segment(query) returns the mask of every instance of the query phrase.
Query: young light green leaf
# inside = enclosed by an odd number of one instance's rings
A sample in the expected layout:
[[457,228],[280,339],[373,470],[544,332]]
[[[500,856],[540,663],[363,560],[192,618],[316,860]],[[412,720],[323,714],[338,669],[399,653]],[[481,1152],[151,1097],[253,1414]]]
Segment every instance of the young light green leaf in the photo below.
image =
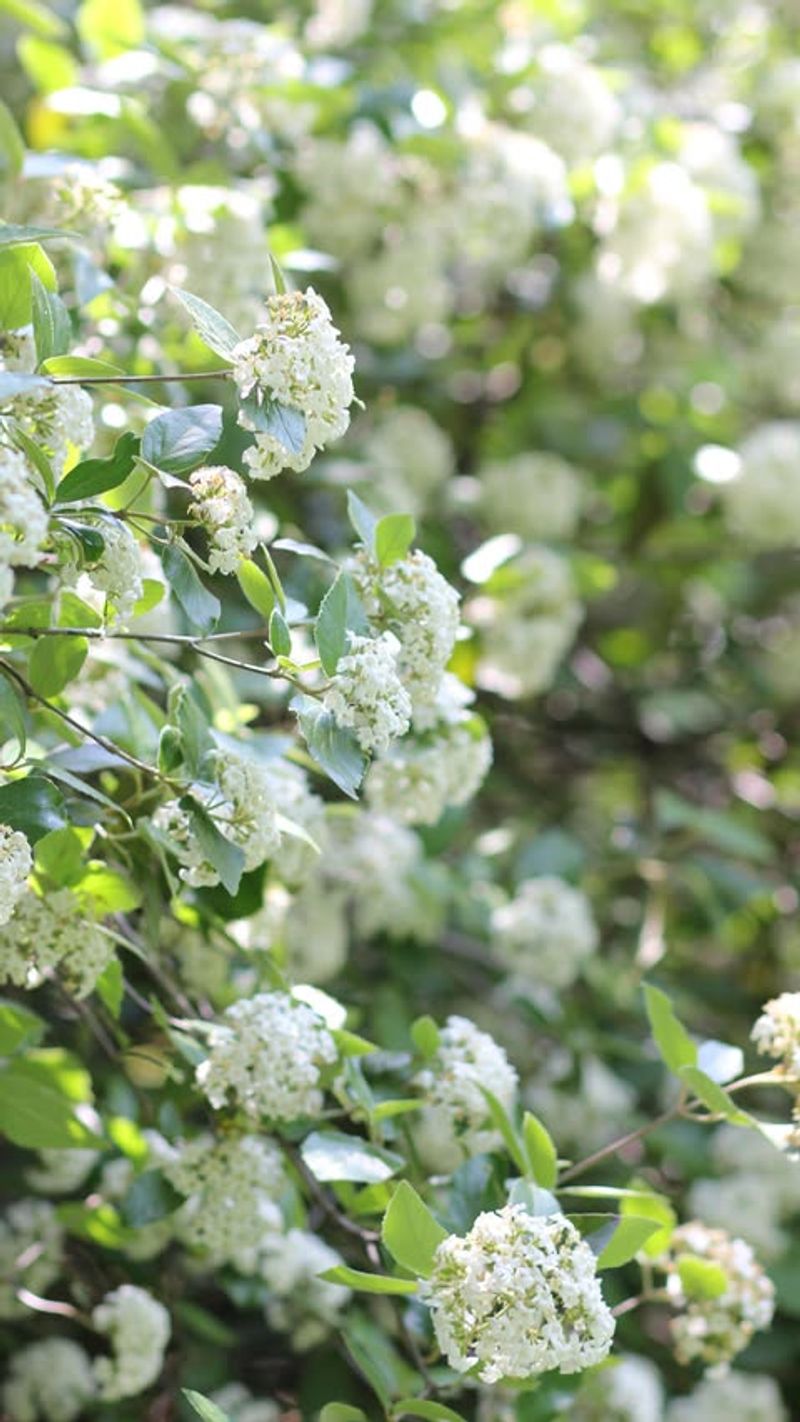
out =
[[43,637],[36,640],[28,661],[28,679],[35,692],[46,698],[54,698],[78,675],[88,653],[89,643],[85,637]]
[[25,154],[25,144],[11,111],[4,102],[0,99],[0,177],[6,178],[18,176],[22,170]]
[[646,1009],[653,1037],[661,1057],[670,1070],[677,1074],[684,1066],[697,1064],[697,1047],[676,1016],[670,999],[662,990],[645,983],[644,988]]
[[237,570],[237,578],[241,589],[249,604],[268,622],[276,601],[275,595],[268,576],[251,560],[245,559],[239,562]]
[[720,1297],[725,1293],[729,1285],[729,1279],[724,1269],[715,1261],[688,1254],[678,1258],[676,1265],[678,1274],[684,1293],[690,1298],[710,1300]]
[[275,656],[282,656],[286,657],[291,654],[292,642],[291,631],[279,607],[275,606],[270,616],[268,638],[269,644]]
[[130,432],[126,432],[118,439],[111,455],[105,458],[89,459],[76,464],[61,481],[56,489],[56,503],[62,504],[86,499],[119,487],[134,469],[140,446],[139,438]]
[[374,551],[375,532],[378,520],[353,490],[349,490],[347,496],[347,504],[348,516],[353,527],[370,553]]
[[431,1271],[436,1250],[447,1234],[412,1186],[406,1181],[400,1181],[384,1217],[381,1234],[383,1243],[400,1266],[422,1277],[427,1277]]
[[417,1292],[417,1281],[369,1273],[343,1265],[333,1267],[321,1273],[318,1277],[329,1282],[341,1284],[360,1292],[364,1292],[387,1295],[409,1295]]
[[29,323],[32,317],[32,273],[36,274],[47,289],[54,290],[57,285],[55,271],[49,258],[37,243],[26,245],[0,247],[0,328],[14,329]]
[[394,1405],[392,1412],[392,1417],[398,1419],[404,1416],[412,1416],[426,1419],[426,1422],[464,1422],[463,1416],[444,1404],[428,1399],[411,1397],[402,1400]]
[[536,1183],[545,1189],[551,1190],[556,1186],[558,1172],[556,1148],[548,1131],[538,1118],[527,1110],[523,1115],[522,1131],[524,1147]]
[[0,1056],[7,1057],[22,1047],[34,1045],[40,1040],[46,1029],[45,1021],[23,1005],[4,998],[0,998]]
[[315,639],[323,669],[328,676],[335,675],[339,660],[344,654],[347,643],[348,581],[346,573],[341,572],[327,591],[321,603],[315,627]]
[[205,1422],[231,1422],[229,1415],[209,1399],[196,1391],[185,1388],[181,1389],[182,1394],[197,1415]]
[[434,1019],[429,1015],[423,1015],[415,1020],[410,1026],[410,1033],[413,1043],[424,1058],[432,1058],[438,1050],[440,1042],[440,1035],[438,1027]]
[[72,330],[69,315],[63,302],[57,293],[47,290],[41,281],[35,270],[31,267],[30,274],[32,312],[35,345],[37,358],[40,363],[52,356],[62,355],[68,350],[72,337]]
[[319,1422],[367,1422],[366,1415],[361,1409],[342,1402],[335,1401],[326,1404],[319,1412]]
[[26,1073],[24,1058],[13,1058],[0,1072],[0,1132],[15,1144],[27,1148],[36,1149],[96,1146],[100,1139],[76,1115],[74,1101],[55,1086],[50,1086]]
[[596,1266],[600,1269],[620,1267],[628,1262],[638,1254],[648,1239],[660,1229],[659,1223],[649,1218],[631,1215],[619,1218],[611,1237],[598,1254]]
[[482,1086],[481,1089],[486,1100],[490,1117],[502,1137],[510,1156],[520,1172],[524,1176],[528,1173],[529,1165],[525,1149],[517,1131],[502,1103],[488,1088]]
[[241,338],[229,322],[217,311],[202,299],[186,291],[173,287],[172,291],[188,312],[198,335],[211,350],[228,362],[232,361],[233,353]]
[[679,1070],[679,1076],[711,1112],[717,1115],[721,1115],[732,1124],[744,1127],[749,1127],[755,1124],[751,1116],[739,1108],[721,1086],[698,1067],[686,1065]]
[[390,514],[379,519],[374,529],[374,549],[377,560],[381,567],[387,567],[403,558],[406,554],[416,534],[416,522],[410,514]]

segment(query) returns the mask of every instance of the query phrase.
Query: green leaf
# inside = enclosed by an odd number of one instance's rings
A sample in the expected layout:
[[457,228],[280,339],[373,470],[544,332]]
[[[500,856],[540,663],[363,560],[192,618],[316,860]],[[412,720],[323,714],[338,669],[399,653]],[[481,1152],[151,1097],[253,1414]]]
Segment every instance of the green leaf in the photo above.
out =
[[722,1115],[732,1124],[747,1127],[754,1125],[753,1118],[736,1106],[734,1102],[721,1086],[698,1067],[687,1065],[680,1069],[678,1075],[712,1113]]
[[0,178],[16,177],[21,173],[25,156],[25,144],[11,111],[4,102],[0,99]]
[[621,1199],[620,1211],[623,1216],[631,1215],[652,1220],[658,1225],[658,1229],[644,1244],[643,1253],[653,1258],[666,1250],[677,1222],[676,1212],[667,1198],[654,1192],[645,1190],[635,1192],[628,1198]]
[[181,808],[189,813],[192,824],[192,829],[198,840],[205,857],[219,874],[222,885],[231,896],[237,893],[244,869],[245,858],[241,848],[229,840],[222,834],[205,808],[188,795],[179,801]]
[[[57,239],[80,241],[80,234],[57,228],[0,223],[0,248],[31,244],[48,240]],[[0,0],[0,9],[2,9],[2,0]]]
[[528,1161],[525,1150],[514,1125],[504,1107],[497,1097],[487,1087],[480,1087],[486,1100],[490,1118],[502,1137],[510,1156],[523,1176],[528,1173]]
[[174,1212],[183,1202],[184,1197],[170,1185],[160,1170],[150,1169],[136,1176],[119,1205],[120,1214],[124,1222],[131,1227],[137,1229],[166,1217]]
[[438,1027],[434,1019],[429,1015],[422,1015],[411,1024],[410,1033],[413,1042],[420,1054],[427,1059],[434,1057],[439,1049],[440,1041],[440,1035]]
[[[0,329],[15,329],[30,322],[32,315],[32,290],[31,273],[35,273],[46,288],[53,291],[56,286],[56,277],[52,263],[38,244],[31,244],[0,248]],[[3,385],[10,378],[4,374]]]
[[558,1173],[556,1148],[548,1131],[538,1118],[527,1110],[523,1115],[522,1132],[523,1142],[533,1175],[538,1185],[547,1190],[552,1190],[556,1185]]
[[181,1393],[195,1412],[205,1422],[232,1422],[227,1414],[208,1398],[193,1390],[182,1388]]
[[335,1401],[326,1404],[319,1412],[319,1422],[367,1422],[366,1414],[361,1409],[346,1403]]
[[[207,716],[201,703],[200,695],[196,688],[179,686],[171,696],[169,704],[171,717],[179,734],[183,759],[192,777],[202,779],[208,778],[208,763],[217,748],[210,730]],[[171,728],[165,727],[165,732]]]
[[169,410],[153,419],[145,428],[141,442],[141,458],[158,469],[173,474],[182,474],[195,469],[218,445],[222,432],[222,410],[219,405],[205,404]]
[[35,1149],[94,1146],[100,1143],[98,1136],[86,1127],[75,1113],[75,1104],[69,1097],[54,1086],[48,1086],[31,1076],[23,1069],[24,1059],[14,1059],[0,1071],[0,1132],[18,1146]]
[[84,376],[89,380],[94,376],[102,377],[109,376],[125,376],[125,372],[119,366],[97,359],[73,355],[50,357],[44,363],[43,368],[48,375],[66,377]]
[[68,822],[64,809],[64,797],[51,781],[40,775],[30,775],[0,787],[0,822],[24,833],[33,845],[46,833],[66,826]]
[[656,793],[655,802],[658,824],[666,830],[686,829],[725,853],[763,863],[769,863],[775,859],[775,847],[769,838],[733,816],[731,812],[693,804],[667,789],[659,789]]
[[244,595],[248,602],[268,623],[276,601],[275,595],[269,577],[251,560],[245,559],[239,562],[237,570],[237,579]]
[[103,493],[120,486],[133,470],[139,453],[139,438],[130,432],[126,432],[117,441],[113,452],[109,457],[84,460],[73,467],[56,488],[56,503],[62,504],[85,499]]
[[645,983],[644,988],[646,1009],[653,1037],[661,1057],[670,1070],[677,1074],[684,1066],[695,1065],[697,1058],[697,1047],[676,1016],[670,999],[663,991]]
[[375,533],[378,522],[377,518],[353,491],[349,490],[347,496],[347,504],[348,516],[352,525],[369,552],[374,552]]
[[375,527],[374,536],[374,549],[377,560],[381,567],[387,567],[403,558],[406,554],[416,534],[416,522],[410,514],[390,514],[379,519]]
[[117,1021],[119,1019],[124,993],[124,981],[121,963],[118,958],[114,956],[108,963],[95,984],[94,990],[98,995],[106,1008]]
[[56,1213],[59,1220],[69,1234],[88,1240],[103,1249],[121,1250],[133,1241],[133,1233],[124,1226],[115,1208],[109,1204],[89,1206],[77,1201],[70,1201],[57,1206]]
[[299,725],[311,755],[330,778],[345,794],[354,800],[366,768],[366,758],[352,733],[338,726],[333,715],[310,697],[300,696],[295,698],[291,704],[297,714]]
[[333,1267],[321,1273],[318,1277],[329,1282],[341,1284],[358,1291],[386,1295],[408,1295],[416,1293],[418,1285],[416,1281],[369,1273],[361,1271],[343,1265]]
[[173,287],[172,291],[188,312],[197,333],[210,350],[230,363],[236,346],[241,343],[241,338],[227,320],[211,306],[200,298],[186,291]]
[[280,609],[276,606],[270,615],[268,636],[269,644],[275,656],[287,656],[291,655],[292,639],[290,629]]
[[288,452],[295,455],[301,452],[305,443],[307,428],[306,416],[303,411],[274,400],[262,398],[261,391],[255,390],[241,401],[242,411],[247,415],[251,428],[257,432],[268,434]]
[[111,914],[130,912],[140,907],[142,902],[141,890],[128,876],[100,861],[93,861],[87,867],[79,882],[74,887],[74,891],[80,902],[82,909],[99,919]]
[[402,1400],[394,1405],[392,1409],[392,1418],[399,1418],[403,1416],[413,1416],[425,1419],[429,1422],[464,1422],[463,1416],[444,1404],[428,1399],[411,1397]]
[[11,437],[14,443],[26,457],[41,478],[43,491],[47,501],[51,503],[55,492],[55,478],[50,461],[43,450],[32,440],[19,424],[12,422],[10,429]]
[[688,1254],[679,1257],[676,1262],[677,1271],[686,1297],[712,1300],[721,1296],[728,1290],[729,1280],[724,1268],[711,1260]]
[[163,551],[162,562],[164,573],[193,630],[201,634],[209,633],[216,626],[221,610],[219,600],[203,586],[191,561],[177,545],[171,544]]
[[0,14],[6,14],[21,25],[25,26],[43,38],[56,38],[68,32],[66,22],[49,7],[38,0],[0,0]]
[[649,1218],[630,1215],[619,1218],[612,1236],[599,1253],[597,1259],[597,1267],[601,1269],[621,1267],[637,1255],[650,1237],[660,1230],[659,1223]]
[[78,10],[75,23],[82,40],[100,60],[108,59],[140,45],[145,37],[144,17],[139,0],[84,0]]
[[39,1016],[20,1004],[4,998],[0,998],[0,1056],[8,1057],[22,1047],[37,1044],[46,1030],[46,1024]]
[[0,748],[6,742],[12,743],[12,754],[9,760],[0,762],[0,768],[6,768],[14,763],[24,755],[26,746],[26,731],[23,707],[18,689],[0,672]]
[[47,291],[35,271],[31,269],[30,275],[33,329],[37,358],[40,363],[49,357],[63,354],[68,348],[72,338],[72,330],[69,315],[63,302],[56,292]]
[[306,1166],[320,1182],[343,1181],[362,1183],[379,1183],[390,1178],[405,1167],[403,1157],[369,1143],[361,1138],[341,1132],[324,1130],[312,1132],[301,1145],[301,1154]]
[[320,606],[315,628],[315,639],[323,669],[328,676],[335,675],[339,660],[344,654],[347,644],[348,576],[342,572],[337,577],[325,595]]
[[431,1272],[437,1247],[447,1237],[447,1233],[438,1222],[412,1186],[407,1181],[400,1181],[384,1217],[381,1234],[383,1243],[400,1266],[422,1277],[427,1277]]
[[[20,37],[17,46],[17,52],[21,65],[39,93],[44,95],[72,86],[78,82],[79,68],[74,57],[65,46],[51,43],[35,34],[28,34]],[[3,5],[0,0],[0,12]]]
[[42,637],[36,640],[28,662],[28,679],[35,692],[46,698],[56,697],[79,673],[88,653],[89,643],[85,637]]

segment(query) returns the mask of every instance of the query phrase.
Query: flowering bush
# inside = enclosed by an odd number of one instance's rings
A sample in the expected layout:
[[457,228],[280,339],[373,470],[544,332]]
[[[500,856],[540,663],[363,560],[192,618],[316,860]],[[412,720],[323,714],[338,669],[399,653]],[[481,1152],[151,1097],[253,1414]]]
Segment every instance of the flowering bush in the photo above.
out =
[[794,0],[654,0],[313,0],[171,6],[135,0],[0,0],[0,1129],[4,1164],[0,1224],[0,1413],[11,1422],[380,1422],[685,1422],[756,1417],[785,1422],[800,1381],[800,956],[797,933],[800,460],[800,286],[796,256],[800,12]]

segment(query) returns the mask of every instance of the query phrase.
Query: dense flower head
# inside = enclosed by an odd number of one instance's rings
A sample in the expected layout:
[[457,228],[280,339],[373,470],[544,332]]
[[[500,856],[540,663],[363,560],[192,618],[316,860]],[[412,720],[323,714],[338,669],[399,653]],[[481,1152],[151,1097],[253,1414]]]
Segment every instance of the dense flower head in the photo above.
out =
[[96,1384],[91,1359],[80,1345],[68,1338],[50,1337],[30,1344],[11,1357],[8,1376],[2,1391],[3,1408],[13,1422],[76,1422],[96,1393]]
[[64,1231],[57,1217],[55,1208],[49,1201],[24,1198],[12,1202],[0,1217],[0,1319],[12,1318],[25,1313],[25,1308],[15,1295],[19,1288],[24,1288],[35,1294],[44,1295],[62,1271]]
[[340,726],[352,729],[361,747],[366,751],[385,750],[392,740],[405,734],[410,725],[412,706],[408,692],[401,679],[400,666],[401,645],[392,632],[383,632],[377,638],[350,633],[346,653],[339,661],[334,679],[324,695],[324,703]]
[[310,138],[298,150],[295,169],[307,195],[302,211],[303,226],[312,240],[320,249],[345,259],[359,257],[379,236],[388,212],[400,200],[400,166],[385,139],[373,124],[362,122],[354,125],[344,142],[329,138]]
[[399,640],[398,668],[400,677],[411,699],[415,727],[425,729],[436,721],[436,701],[447,664],[453,652],[459,625],[459,598],[455,589],[445,580],[430,557],[417,549],[386,567],[379,567],[364,549],[352,562],[351,570],[371,624],[376,628],[388,628]]
[[790,421],[774,421],[757,427],[742,442],[738,450],[740,461],[738,474],[722,487],[724,515],[730,529],[748,543],[765,548],[795,546],[800,540],[800,424]]
[[494,1150],[501,1145],[501,1137],[491,1123],[484,1088],[490,1090],[507,1111],[512,1111],[519,1079],[504,1050],[488,1035],[463,1016],[451,1015],[441,1030],[435,1055],[416,1076],[416,1085],[423,1094],[426,1105],[415,1127],[415,1142],[423,1157],[439,1168],[457,1165],[464,1157]]
[[636,302],[647,305],[666,300],[679,301],[693,296],[707,284],[714,271],[714,232],[708,197],[702,187],[683,166],[675,162],[663,161],[652,164],[616,205],[615,211],[607,217],[610,232],[601,245],[597,261],[598,275]]
[[582,1380],[568,1413],[571,1422],[662,1422],[664,1394],[658,1368],[646,1358],[631,1354],[614,1360],[610,1366],[589,1373]]
[[13,448],[0,443],[0,564],[33,566],[39,561],[39,550],[47,534],[48,514],[30,479],[30,468],[24,456]]
[[203,466],[192,473],[189,480],[193,497],[187,510],[205,529],[209,543],[209,565],[212,571],[226,574],[235,572],[242,558],[248,557],[257,545],[258,537],[254,527],[254,512],[241,477],[226,466]]
[[291,1332],[294,1345],[302,1352],[322,1340],[336,1321],[352,1295],[347,1287],[319,1278],[320,1274],[343,1263],[341,1256],[314,1233],[292,1228],[284,1235],[273,1236],[268,1242],[261,1272],[270,1292],[266,1310],[268,1322],[275,1329]]
[[170,1316],[166,1308],[147,1291],[132,1284],[124,1284],[106,1295],[92,1312],[92,1324],[98,1332],[107,1336],[113,1356],[96,1358],[94,1366],[95,1376],[102,1398],[107,1401],[114,1401],[138,1394],[151,1385],[159,1375],[171,1330]]
[[42,1149],[38,1154],[39,1165],[26,1171],[26,1179],[30,1187],[43,1194],[58,1195],[72,1193],[84,1183],[99,1159],[99,1151],[89,1148],[67,1148]]
[[666,1422],[735,1422],[779,1422],[789,1422],[789,1414],[783,1401],[778,1383],[770,1376],[749,1372],[730,1370],[724,1376],[704,1378],[696,1388],[686,1396],[674,1399],[666,1409]]
[[92,396],[77,386],[65,385],[57,386],[42,387],[23,393],[14,400],[12,410],[25,434],[39,445],[50,461],[55,477],[61,478],[70,450],[80,452],[89,448],[93,441],[95,433]]
[[216,1139],[211,1134],[204,1134],[178,1146],[162,1168],[167,1179],[187,1199],[176,1218],[177,1235],[188,1245],[198,1250],[209,1267],[231,1263],[242,1273],[254,1273],[268,1236],[282,1229],[282,1219],[278,1199],[286,1183],[281,1154],[277,1146],[270,1141],[253,1135],[233,1135]]
[[210,1400],[221,1409],[230,1422],[279,1422],[281,1415],[281,1406],[278,1402],[265,1398],[256,1398],[244,1384],[237,1382],[230,1382],[210,1395]]
[[[257,869],[281,844],[281,833],[278,822],[278,788],[269,762],[257,760],[231,752],[219,752],[214,763],[215,784],[204,791],[197,789],[197,796],[204,795],[215,825],[221,834],[243,851],[246,870]],[[180,877],[193,887],[212,886],[219,883],[219,872],[208,860],[206,851],[189,812],[176,800],[169,800],[159,807],[153,817],[154,828],[169,841],[169,846],[181,865]]]
[[472,1371],[482,1382],[528,1378],[553,1369],[567,1374],[581,1371],[605,1359],[611,1347],[616,1323],[602,1297],[594,1254],[573,1225],[563,1215],[530,1216],[522,1205],[508,1205],[497,1211],[480,1214],[466,1237],[448,1236],[437,1248],[431,1277],[421,1283],[422,1296],[431,1308],[436,1338],[451,1367],[460,1372]]
[[531,130],[549,144],[571,164],[587,161],[611,145],[622,118],[622,108],[605,74],[587,61],[572,47],[552,44],[542,48],[538,56],[537,69],[529,90],[524,90],[524,113]]
[[752,1030],[751,1037],[760,1053],[774,1058],[780,1063],[780,1067],[787,1075],[800,1076],[800,993],[785,992],[766,1003]]
[[518,885],[512,898],[492,911],[491,930],[495,955],[521,985],[561,988],[572,982],[597,946],[598,936],[588,900],[582,892],[555,875],[524,880]]
[[[87,515],[84,520],[101,535],[104,547],[101,556],[85,570],[85,577],[92,588],[105,595],[105,613],[108,624],[113,627],[123,627],[127,625],[144,590],[141,552],[136,538],[130,528],[121,520],[111,516],[100,519]],[[77,582],[81,572],[76,563],[67,562],[61,572],[64,583]]]
[[480,788],[492,762],[492,743],[484,724],[476,719],[464,723],[440,727],[421,739],[405,739],[374,760],[367,776],[365,791],[370,804],[377,810],[410,824],[435,824],[449,806],[460,806],[469,802]]
[[[755,1332],[769,1326],[774,1312],[774,1287],[745,1241],[696,1221],[678,1227],[672,1236],[668,1254],[659,1259],[658,1266],[667,1273],[667,1292],[673,1305],[681,1311],[670,1322],[677,1360],[685,1364],[698,1360],[709,1369],[724,1371],[736,1355],[747,1346]],[[693,1291],[690,1270],[693,1260],[714,1268],[714,1288]]]
[[0,926],[8,923],[19,900],[27,892],[27,879],[34,864],[30,845],[25,835],[4,824],[0,824]]
[[424,410],[411,406],[398,405],[378,415],[369,427],[361,446],[368,479],[370,505],[390,513],[401,509],[417,516],[431,503],[453,469],[454,453],[451,441],[442,429]]
[[480,470],[481,490],[481,508],[489,527],[498,532],[513,530],[522,537],[534,540],[567,539],[574,531],[580,515],[583,500],[585,475],[560,456],[549,452],[520,453],[506,460],[497,459],[489,462]]
[[262,993],[234,1004],[223,1013],[220,1022],[208,1029],[208,1057],[196,1070],[197,1081],[213,1106],[220,1109],[232,1098],[250,1118],[263,1116],[286,1121],[317,1114],[322,1105],[321,1070],[336,1060],[337,1046],[324,1022],[311,1007],[283,992]]
[[60,889],[41,898],[28,888],[18,900],[12,916],[0,930],[0,981],[10,981],[21,987],[32,988],[38,986],[49,971],[57,968],[67,987],[79,998],[87,996],[114,955],[114,943],[99,925],[84,917],[77,897],[68,889]]
[[272,433],[263,430],[245,404],[240,408],[239,423],[256,432],[256,445],[245,453],[245,462],[255,478],[271,478],[287,467],[299,472],[308,467],[316,451],[343,435],[349,424],[349,409],[354,397],[352,378],[354,360],[347,346],[342,343],[326,302],[310,287],[305,293],[295,292],[268,297],[265,316],[253,336],[237,345],[234,355],[234,376],[242,401],[254,396],[301,413],[305,422],[302,445],[296,453]]
[[577,596],[569,564],[565,558],[551,549],[530,544],[495,574],[484,591],[467,605],[466,618],[482,632],[482,643],[476,678],[478,685],[510,699],[516,699],[541,693],[551,685],[560,664],[572,643],[583,616],[582,606]]

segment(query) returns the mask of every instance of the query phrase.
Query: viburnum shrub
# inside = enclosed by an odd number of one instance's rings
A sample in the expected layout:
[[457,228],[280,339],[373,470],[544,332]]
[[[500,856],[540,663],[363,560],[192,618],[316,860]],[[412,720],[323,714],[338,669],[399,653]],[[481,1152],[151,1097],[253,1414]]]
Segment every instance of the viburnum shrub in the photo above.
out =
[[800,632],[799,10],[795,0],[653,0],[305,0],[301,3],[143,5],[140,0],[0,0],[0,1133],[3,1143],[0,1276],[2,1422],[362,1422],[417,1417],[432,1422],[786,1422],[800,1383],[800,960],[798,871]]

